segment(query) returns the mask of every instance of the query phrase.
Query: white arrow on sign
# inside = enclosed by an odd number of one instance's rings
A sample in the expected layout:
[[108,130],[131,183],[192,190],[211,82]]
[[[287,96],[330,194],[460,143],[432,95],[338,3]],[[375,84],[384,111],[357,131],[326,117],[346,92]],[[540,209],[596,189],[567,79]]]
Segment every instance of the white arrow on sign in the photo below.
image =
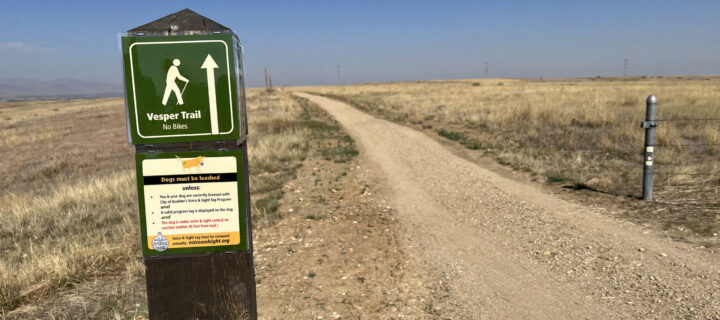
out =
[[201,67],[202,69],[206,69],[207,75],[208,92],[209,102],[210,115],[211,129],[211,134],[215,135],[219,134],[218,117],[217,113],[216,90],[215,84],[214,69],[219,68],[218,66],[209,53]]

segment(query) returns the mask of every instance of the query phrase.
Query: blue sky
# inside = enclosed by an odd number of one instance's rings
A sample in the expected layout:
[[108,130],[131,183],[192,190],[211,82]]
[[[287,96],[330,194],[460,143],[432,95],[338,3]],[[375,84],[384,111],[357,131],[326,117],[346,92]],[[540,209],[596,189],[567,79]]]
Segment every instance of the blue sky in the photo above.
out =
[[407,80],[484,77],[485,61],[489,66],[489,77],[571,77],[616,76],[623,74],[623,59],[628,58],[630,75],[720,75],[720,1],[373,1],[116,1],[0,1],[0,78],[52,79],[65,77],[119,84],[122,78],[118,38],[119,33],[185,8],[189,8],[233,29],[245,47],[245,64],[249,86],[263,85],[263,67],[268,67],[276,85],[337,84],[337,66],[340,65],[343,83]]

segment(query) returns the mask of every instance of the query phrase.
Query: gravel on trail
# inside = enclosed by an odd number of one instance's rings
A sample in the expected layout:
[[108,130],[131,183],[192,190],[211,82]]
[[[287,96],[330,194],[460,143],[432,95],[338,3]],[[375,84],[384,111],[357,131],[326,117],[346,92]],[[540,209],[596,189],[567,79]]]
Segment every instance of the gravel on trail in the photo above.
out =
[[703,248],[660,237],[653,231],[600,214],[594,209],[571,203],[541,190],[532,184],[516,181],[455,155],[447,148],[421,132],[368,115],[342,102],[304,93],[296,93],[325,109],[341,123],[358,144],[362,160],[377,173],[377,180],[389,194],[393,208],[397,209],[402,245],[417,266],[429,266],[431,272],[448,281],[452,310],[444,310],[442,318],[476,319],[481,318],[583,319],[608,318],[720,318],[720,255]]

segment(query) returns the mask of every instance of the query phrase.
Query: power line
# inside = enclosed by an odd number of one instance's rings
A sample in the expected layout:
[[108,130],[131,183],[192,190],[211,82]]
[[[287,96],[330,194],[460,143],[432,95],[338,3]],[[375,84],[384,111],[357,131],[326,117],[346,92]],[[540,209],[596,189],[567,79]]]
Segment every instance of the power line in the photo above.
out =
[[485,78],[488,78],[488,71],[489,69],[488,62],[485,62],[485,71],[484,69],[485,74]]

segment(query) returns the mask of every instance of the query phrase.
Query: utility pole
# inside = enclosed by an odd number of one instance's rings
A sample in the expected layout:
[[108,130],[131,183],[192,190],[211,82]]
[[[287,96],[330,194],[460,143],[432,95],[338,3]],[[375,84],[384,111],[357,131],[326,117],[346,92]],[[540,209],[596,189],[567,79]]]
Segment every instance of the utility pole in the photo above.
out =
[[488,76],[488,71],[489,69],[488,62],[485,62],[485,77],[487,80]]
[[628,60],[626,57],[624,60],[624,66],[623,64],[624,70],[623,76],[626,77],[628,76],[627,69],[628,71]]
[[266,90],[270,91],[271,90],[273,89],[273,86],[271,77],[269,72],[268,71],[267,67],[265,67],[265,76]]
[[264,68],[265,74],[265,79],[266,89],[270,89],[269,75],[268,72],[267,67]]
[[342,82],[340,67],[340,65],[337,65],[337,83],[340,85],[344,84]]

